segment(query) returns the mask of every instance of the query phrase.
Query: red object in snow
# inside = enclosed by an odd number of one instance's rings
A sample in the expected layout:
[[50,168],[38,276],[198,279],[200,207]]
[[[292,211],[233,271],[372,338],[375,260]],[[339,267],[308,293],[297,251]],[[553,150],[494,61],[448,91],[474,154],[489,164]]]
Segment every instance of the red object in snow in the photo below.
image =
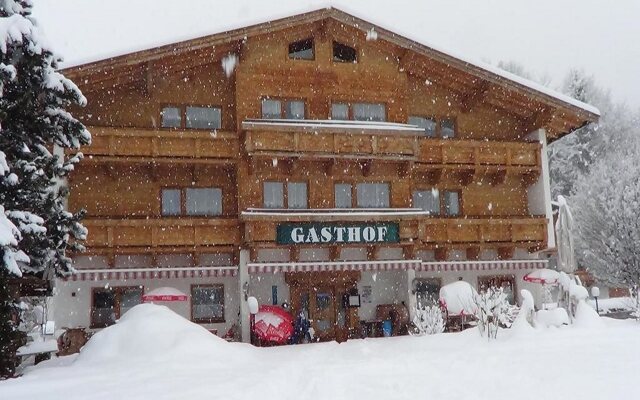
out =
[[538,269],[524,276],[523,280],[528,282],[541,284],[545,285],[546,284],[554,284],[558,282],[560,274],[556,271],[548,269]]
[[255,322],[253,328],[254,335],[258,338],[264,341],[280,344],[286,343],[293,333],[293,317],[281,307],[269,305],[261,305],[255,317]]
[[153,290],[143,295],[142,298],[143,302],[166,302],[187,301],[189,296],[174,288],[168,287],[162,287]]

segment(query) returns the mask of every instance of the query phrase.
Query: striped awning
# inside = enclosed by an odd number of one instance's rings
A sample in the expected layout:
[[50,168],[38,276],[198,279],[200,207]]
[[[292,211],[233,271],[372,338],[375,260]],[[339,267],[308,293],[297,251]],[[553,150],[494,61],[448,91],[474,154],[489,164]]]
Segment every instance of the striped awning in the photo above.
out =
[[387,271],[412,269],[418,271],[443,272],[472,271],[511,270],[525,270],[543,268],[547,266],[548,260],[506,260],[484,261],[460,261],[426,262],[419,260],[391,260],[387,261],[353,261],[331,262],[286,262],[252,263],[248,264],[248,274],[295,272],[319,272],[326,271],[330,272],[341,271]]
[[177,267],[155,268],[121,269],[79,270],[74,274],[64,279],[74,281],[91,281],[114,280],[145,279],[165,279],[188,278],[220,277],[237,276],[237,266],[207,266],[205,267]]
[[477,260],[475,261],[457,261],[435,262],[422,262],[420,266],[415,270],[419,271],[442,272],[475,271],[514,270],[530,270],[542,268],[546,268],[549,260],[503,260],[481,261]]
[[392,260],[388,261],[352,261],[330,262],[308,262],[254,263],[248,264],[248,270],[249,274],[269,273],[296,272],[323,272],[352,271],[385,271],[415,269],[421,264],[421,260]]

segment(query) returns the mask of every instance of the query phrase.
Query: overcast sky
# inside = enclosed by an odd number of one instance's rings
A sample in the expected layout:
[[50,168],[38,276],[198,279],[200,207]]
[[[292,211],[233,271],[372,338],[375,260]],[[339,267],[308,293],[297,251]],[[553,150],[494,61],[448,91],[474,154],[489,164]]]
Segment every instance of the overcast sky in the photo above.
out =
[[616,100],[625,101],[631,106],[640,108],[640,0],[430,0],[352,0],[344,1],[292,0],[108,0],[35,0],[35,15],[55,48],[65,59],[65,64],[70,65],[220,31],[322,6],[331,5],[435,47],[446,49],[469,58],[494,64],[501,60],[521,63],[535,75],[549,75],[553,80],[552,85],[558,87],[569,68],[580,68],[594,75],[601,85],[610,89]]

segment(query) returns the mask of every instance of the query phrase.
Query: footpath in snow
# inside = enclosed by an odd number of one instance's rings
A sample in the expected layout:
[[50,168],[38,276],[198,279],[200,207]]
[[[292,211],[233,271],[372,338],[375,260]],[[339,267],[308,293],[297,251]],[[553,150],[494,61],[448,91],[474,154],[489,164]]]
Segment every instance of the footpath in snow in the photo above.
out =
[[48,361],[30,370],[21,378],[0,382],[0,399],[128,400],[197,399],[296,399],[368,399],[372,400],[407,399],[489,399],[493,400],[560,399],[635,399],[637,394],[636,372],[640,367],[640,324],[632,320],[623,321],[587,316],[575,326],[559,328],[506,330],[500,332],[497,341],[489,342],[474,329],[454,334],[443,334],[421,337],[406,337],[354,340],[341,344],[335,342],[274,348],[256,348],[242,343],[228,343],[161,306],[145,304],[133,308],[115,325],[95,335],[80,354]]

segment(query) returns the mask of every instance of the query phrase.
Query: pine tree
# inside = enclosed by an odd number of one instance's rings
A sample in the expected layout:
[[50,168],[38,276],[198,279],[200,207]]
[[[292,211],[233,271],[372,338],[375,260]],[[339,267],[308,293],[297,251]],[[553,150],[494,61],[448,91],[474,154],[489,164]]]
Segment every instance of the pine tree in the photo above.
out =
[[64,204],[67,193],[65,178],[82,156],[80,152],[65,156],[65,150],[73,151],[90,142],[90,135],[83,125],[65,110],[73,106],[83,106],[86,102],[77,86],[57,71],[59,60],[52,51],[31,16],[32,0],[0,0],[0,208],[3,214],[0,218],[0,348],[0,376],[11,375],[17,339],[17,313],[14,296],[10,295],[9,279],[11,275],[19,277],[22,271],[37,274],[47,270],[63,275],[71,272],[71,263],[66,254],[66,250],[83,250],[80,241],[86,237],[86,229],[79,223],[82,213],[74,214],[65,211]]

